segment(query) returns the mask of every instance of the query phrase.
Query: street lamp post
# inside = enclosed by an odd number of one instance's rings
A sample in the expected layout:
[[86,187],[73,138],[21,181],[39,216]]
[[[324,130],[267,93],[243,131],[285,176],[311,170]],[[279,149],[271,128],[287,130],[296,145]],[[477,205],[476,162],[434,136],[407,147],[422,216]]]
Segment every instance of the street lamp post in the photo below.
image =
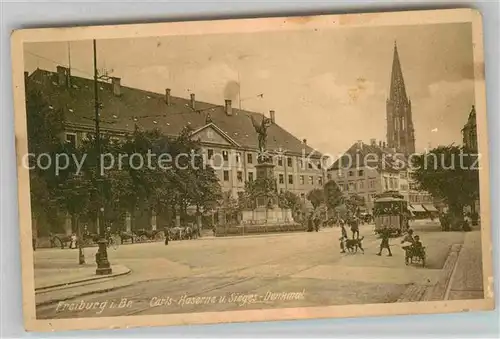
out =
[[[94,38],[93,43],[94,67],[94,83],[95,117],[95,126],[97,157],[97,166],[96,173],[98,189],[98,198],[102,206],[102,201],[101,197],[102,191],[101,164],[101,154],[99,116],[99,111],[100,107],[98,97],[98,79],[97,62],[96,41]],[[96,265],[97,263],[96,275],[107,275],[113,273],[108,259],[107,250],[107,241],[105,238],[105,232],[102,215],[103,215],[104,208],[101,206],[98,213],[99,234],[98,247],[99,245],[98,251],[96,254]]]

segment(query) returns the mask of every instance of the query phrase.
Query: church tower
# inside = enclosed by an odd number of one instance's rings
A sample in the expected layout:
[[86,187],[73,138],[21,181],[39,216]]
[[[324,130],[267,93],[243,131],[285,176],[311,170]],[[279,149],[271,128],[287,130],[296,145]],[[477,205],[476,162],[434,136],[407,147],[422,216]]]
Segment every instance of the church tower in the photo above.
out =
[[389,148],[394,148],[399,152],[407,155],[415,152],[415,144],[414,129],[412,120],[411,101],[407,96],[400,62],[396,43],[395,41],[392,69],[390,91],[389,97],[386,102],[387,126],[387,142]]

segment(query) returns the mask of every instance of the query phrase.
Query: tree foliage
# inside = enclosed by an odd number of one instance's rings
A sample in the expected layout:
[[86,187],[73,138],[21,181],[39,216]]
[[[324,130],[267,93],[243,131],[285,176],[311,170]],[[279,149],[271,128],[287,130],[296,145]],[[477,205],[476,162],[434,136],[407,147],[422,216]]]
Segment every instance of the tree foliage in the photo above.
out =
[[291,209],[293,213],[294,212],[299,212],[302,207],[302,203],[298,195],[297,195],[292,192],[288,191],[284,191],[278,195],[278,201],[279,207],[284,208]]
[[464,205],[473,205],[474,200],[478,198],[479,194],[479,177],[477,159],[477,155],[468,153],[460,146],[453,145],[436,147],[426,153],[413,158],[412,165],[415,170],[412,174],[413,179],[417,182],[419,189],[424,190],[430,193],[434,196],[445,200],[449,206],[451,211],[457,214],[462,212]]
[[306,197],[311,203],[312,204],[314,209],[317,209],[321,204],[325,202],[325,193],[323,189],[316,188],[308,192],[307,196]]
[[343,195],[335,181],[331,180],[325,184],[324,188],[324,194],[325,202],[328,208],[328,209],[332,210],[343,202]]

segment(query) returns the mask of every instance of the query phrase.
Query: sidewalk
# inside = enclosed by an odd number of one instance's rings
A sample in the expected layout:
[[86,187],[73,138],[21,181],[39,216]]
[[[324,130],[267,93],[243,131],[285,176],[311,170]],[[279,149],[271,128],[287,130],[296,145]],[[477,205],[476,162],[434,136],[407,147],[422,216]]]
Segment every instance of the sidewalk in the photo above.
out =
[[65,287],[69,285],[73,285],[98,280],[112,278],[130,273],[130,269],[122,265],[112,265],[112,274],[108,275],[96,275],[96,264],[91,265],[87,265],[70,268],[51,268],[35,269],[35,292],[37,293],[43,291],[52,290]]
[[454,300],[479,299],[484,297],[483,286],[482,261],[481,233],[479,230],[475,230],[466,234],[464,243],[458,257],[457,263],[451,277],[449,286],[445,296],[445,300]]

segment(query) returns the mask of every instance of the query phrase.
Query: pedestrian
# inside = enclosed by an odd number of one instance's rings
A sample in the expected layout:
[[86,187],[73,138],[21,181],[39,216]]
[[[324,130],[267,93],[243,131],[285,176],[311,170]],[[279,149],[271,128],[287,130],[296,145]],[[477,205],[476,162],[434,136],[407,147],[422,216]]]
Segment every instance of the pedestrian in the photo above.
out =
[[164,228],[165,244],[166,245],[168,245],[169,241],[169,235],[170,237],[169,230],[169,229],[166,225]]
[[345,253],[345,241],[348,239],[347,232],[343,223],[342,223],[340,227],[341,227],[341,232],[340,243],[341,253]]
[[412,246],[415,244],[415,240],[413,236],[413,231],[412,229],[408,229],[407,234],[400,243],[405,245],[402,246],[402,248],[405,252],[405,263],[408,265],[410,261],[411,255]]
[[76,246],[77,241],[77,237],[75,233],[73,233],[70,238],[70,244],[69,248],[72,249],[73,249],[77,248],[77,244]]
[[376,254],[380,257],[383,249],[387,249],[389,254],[388,255],[388,256],[392,256],[392,254],[390,248],[389,240],[390,236],[390,229],[386,227],[384,227],[381,231],[380,233],[381,237],[382,240],[381,240],[379,252]]
[[320,224],[320,220],[318,216],[317,215],[314,219],[314,228],[317,233],[319,230]]
[[352,234],[352,239],[355,239],[355,235],[358,240],[359,238],[359,221],[357,217],[355,216],[353,216],[350,221],[350,223]]
[[308,218],[308,232],[312,232],[314,228],[313,221],[313,217],[312,213],[311,213]]

